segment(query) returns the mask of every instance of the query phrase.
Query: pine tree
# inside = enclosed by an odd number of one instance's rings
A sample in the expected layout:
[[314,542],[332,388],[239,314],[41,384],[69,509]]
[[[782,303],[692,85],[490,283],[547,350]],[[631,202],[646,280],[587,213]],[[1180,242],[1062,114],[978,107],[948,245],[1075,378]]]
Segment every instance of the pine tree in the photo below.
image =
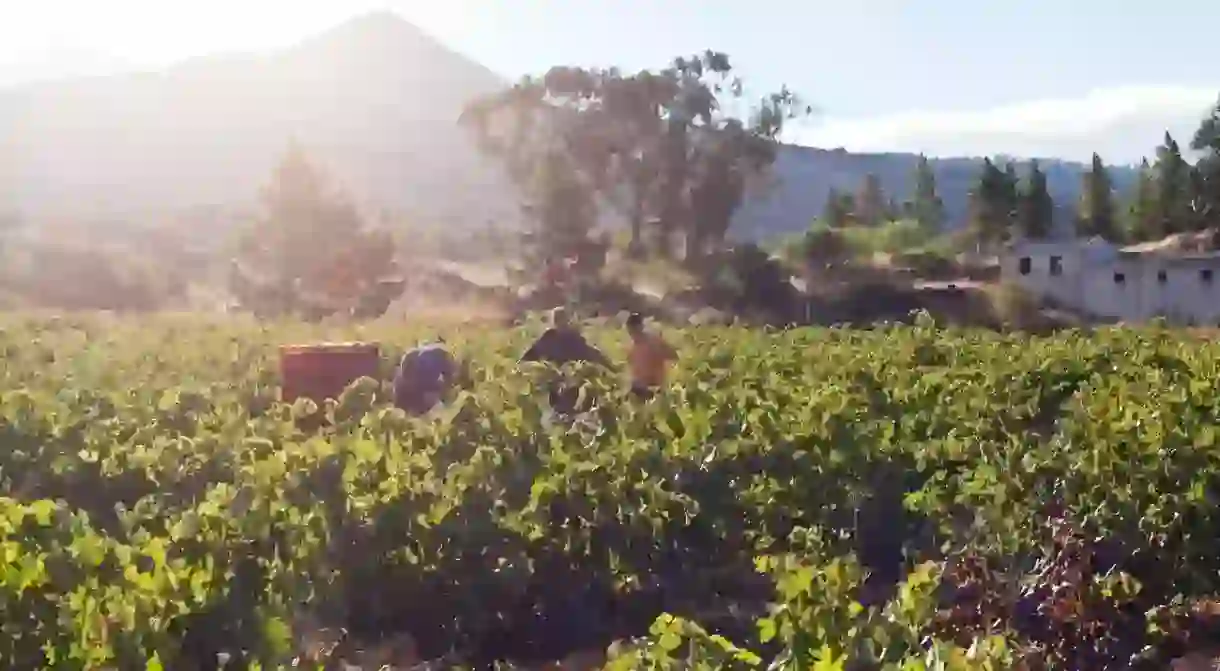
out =
[[985,158],[975,187],[970,194],[970,229],[980,244],[995,244],[1009,237],[1015,212],[1015,189],[1006,170],[1001,170],[989,159]]
[[1029,172],[1019,191],[1017,214],[1018,229],[1024,237],[1032,239],[1044,239],[1051,233],[1054,208],[1054,203],[1048,191],[1046,175],[1041,170],[1037,160],[1030,162]]
[[884,222],[887,206],[887,201],[878,176],[872,172],[865,176],[856,199],[856,207],[855,214],[858,222],[866,226],[877,226]]
[[538,250],[542,258],[564,258],[577,255],[587,243],[596,221],[596,203],[593,193],[578,179],[568,157],[558,152],[553,152],[545,155],[534,170],[531,193],[536,195],[528,210],[535,220],[534,240],[541,246]]
[[1212,176],[1214,170],[1213,157],[1204,156],[1201,160],[1189,166],[1188,181],[1188,204],[1189,230],[1197,231],[1207,227],[1208,223],[1208,215],[1212,209],[1211,205],[1210,192],[1216,185]]
[[1077,221],[1077,234],[1082,237],[1098,236],[1106,240],[1115,241],[1119,239],[1119,231],[1115,217],[1112,182],[1100,156],[1094,152],[1090,171],[1084,174],[1082,179],[1083,183]]
[[1157,188],[1154,171],[1146,158],[1141,162],[1135,187],[1131,195],[1129,204],[1125,213],[1125,238],[1133,242],[1144,241],[1156,238],[1160,229],[1157,199]]
[[915,188],[913,198],[913,214],[922,227],[930,231],[939,231],[943,226],[945,219],[944,204],[937,192],[935,175],[926,157],[921,155],[916,166],[915,175]]
[[885,221],[896,221],[902,218],[904,211],[902,205],[894,196],[890,196],[887,201],[885,212],[883,217]]
[[1018,231],[1018,218],[1020,203],[1020,179],[1014,162],[1010,161],[1005,165],[1003,188],[1005,208],[1007,214],[1005,238],[1012,238]]
[[262,193],[264,214],[243,230],[231,268],[230,289],[244,307],[268,314],[285,314],[312,310],[353,308],[379,291],[379,281],[396,273],[395,244],[386,231],[369,228],[352,200],[342,190],[335,188],[326,174],[313,162],[301,146],[291,144]]
[[1019,199],[1019,188],[1020,180],[1017,173],[1016,165],[1013,161],[1008,161],[1005,166],[1004,175],[1004,200],[1009,214],[1010,224],[1015,223],[1017,210]]
[[1156,238],[1176,233],[1193,230],[1195,226],[1192,207],[1192,188],[1191,167],[1183,158],[1178,144],[1167,131],[1162,145],[1157,150],[1157,159],[1154,168],[1154,178],[1156,190],[1156,229],[1153,233]]
[[1211,224],[1220,212],[1220,102],[1216,103],[1200,124],[1191,142],[1191,149],[1202,153],[1195,167],[1196,177],[1196,211],[1203,225]]
[[840,203],[838,207],[847,214],[843,223],[849,226],[859,224],[858,211],[858,206],[855,195],[851,193],[839,193],[839,199]]
[[848,225],[852,213],[850,208],[850,204],[838,190],[832,187],[827,194],[820,219],[828,226],[839,228]]

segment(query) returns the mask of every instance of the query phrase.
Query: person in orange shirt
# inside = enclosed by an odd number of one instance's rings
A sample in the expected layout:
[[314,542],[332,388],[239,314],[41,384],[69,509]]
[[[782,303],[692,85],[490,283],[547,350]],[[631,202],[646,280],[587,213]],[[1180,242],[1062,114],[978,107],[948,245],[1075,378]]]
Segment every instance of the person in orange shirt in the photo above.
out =
[[632,394],[640,398],[651,398],[657,389],[665,384],[669,363],[677,359],[677,352],[659,335],[645,330],[643,318],[639,313],[633,313],[627,319],[626,328],[632,342],[628,355],[628,362],[632,380],[631,389]]

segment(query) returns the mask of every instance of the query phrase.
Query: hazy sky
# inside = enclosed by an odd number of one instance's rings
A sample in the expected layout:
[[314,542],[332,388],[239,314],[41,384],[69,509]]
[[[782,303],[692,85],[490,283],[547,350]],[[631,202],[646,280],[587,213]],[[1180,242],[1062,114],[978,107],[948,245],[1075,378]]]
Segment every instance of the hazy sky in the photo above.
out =
[[1203,113],[1220,95],[1220,42],[1211,38],[1212,28],[1220,23],[1220,3],[1204,0],[1115,3],[1098,0],[1027,0],[1020,2],[857,0],[853,2],[779,0],[769,3],[722,0],[376,0],[41,0],[8,7],[0,27],[0,84],[76,74],[93,74],[162,66],[188,57],[218,52],[260,50],[285,46],[370,9],[392,9],[448,44],[508,76],[540,71],[555,63],[615,65],[632,68],[661,66],[678,54],[711,48],[729,52],[751,84],[769,88],[785,82],[823,110],[820,118],[800,133],[804,143],[857,150],[923,151],[935,155],[1006,153],[1086,159],[1094,149],[1111,162],[1130,162],[1151,151],[1167,127],[1185,143]]

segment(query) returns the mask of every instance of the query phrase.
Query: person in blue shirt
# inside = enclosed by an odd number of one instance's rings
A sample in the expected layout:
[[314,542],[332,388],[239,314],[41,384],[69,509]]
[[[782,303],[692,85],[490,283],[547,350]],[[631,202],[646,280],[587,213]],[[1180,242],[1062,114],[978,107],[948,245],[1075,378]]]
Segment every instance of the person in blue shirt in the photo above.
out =
[[394,377],[394,400],[396,406],[411,414],[418,415],[425,414],[441,401],[445,393],[454,382],[458,373],[457,363],[442,341],[417,346],[404,354]]

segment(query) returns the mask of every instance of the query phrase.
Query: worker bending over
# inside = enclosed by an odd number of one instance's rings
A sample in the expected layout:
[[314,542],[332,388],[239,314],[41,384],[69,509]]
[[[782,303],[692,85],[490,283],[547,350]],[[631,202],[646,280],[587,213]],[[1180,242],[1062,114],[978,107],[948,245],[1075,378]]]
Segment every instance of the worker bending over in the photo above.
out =
[[588,343],[578,329],[571,324],[566,308],[556,307],[550,312],[550,326],[531,346],[521,357],[521,361],[538,361],[560,366],[566,363],[579,362],[588,362],[612,369],[610,362],[600,350]]
[[[566,309],[557,306],[550,313],[550,326],[521,357],[521,361],[544,362],[557,367],[567,363],[586,362],[612,369],[613,365],[600,350],[588,343],[576,327],[571,324]],[[586,411],[592,406],[593,400],[589,397],[581,404],[579,384],[563,379],[552,381],[548,394],[550,406],[556,413],[567,414]]]
[[394,398],[396,406],[413,415],[423,415],[439,403],[457,376],[458,365],[442,341],[421,345],[405,353],[394,377]]

